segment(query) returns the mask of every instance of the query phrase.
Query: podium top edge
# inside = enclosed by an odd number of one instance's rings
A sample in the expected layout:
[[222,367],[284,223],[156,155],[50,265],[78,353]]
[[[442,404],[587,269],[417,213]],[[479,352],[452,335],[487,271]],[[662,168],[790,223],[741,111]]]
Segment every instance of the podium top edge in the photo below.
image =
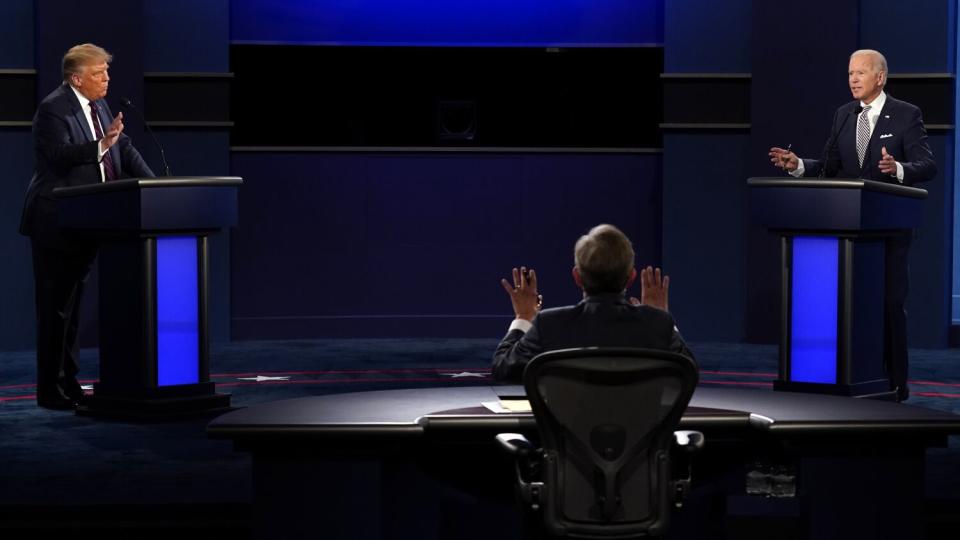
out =
[[77,186],[54,188],[53,195],[57,198],[87,195],[88,194],[151,188],[160,188],[176,186],[183,187],[200,187],[204,186],[223,187],[240,186],[243,182],[242,177],[217,176],[191,177],[181,176],[146,178],[132,178],[100,183]]
[[868,191],[887,193],[910,198],[923,199],[928,198],[928,192],[924,189],[908,186],[862,179],[787,179],[780,177],[754,177],[747,180],[748,187],[797,188],[832,189],[846,189],[853,188]]

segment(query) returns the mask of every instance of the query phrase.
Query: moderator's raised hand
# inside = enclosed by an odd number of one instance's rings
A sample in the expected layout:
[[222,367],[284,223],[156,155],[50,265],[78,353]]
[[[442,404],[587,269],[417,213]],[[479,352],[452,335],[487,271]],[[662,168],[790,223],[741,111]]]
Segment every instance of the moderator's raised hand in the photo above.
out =
[[770,148],[768,155],[773,165],[786,171],[791,172],[797,169],[799,165],[799,157],[792,151],[777,147]]
[[661,269],[649,266],[641,270],[641,297],[639,301],[635,298],[631,298],[631,301],[634,305],[641,304],[660,309],[664,311],[668,311],[668,301],[669,277],[662,274]]
[[542,304],[542,299],[537,290],[537,279],[534,269],[520,268],[512,268],[512,285],[507,279],[501,279],[501,284],[510,297],[516,318],[530,321],[535,317]]

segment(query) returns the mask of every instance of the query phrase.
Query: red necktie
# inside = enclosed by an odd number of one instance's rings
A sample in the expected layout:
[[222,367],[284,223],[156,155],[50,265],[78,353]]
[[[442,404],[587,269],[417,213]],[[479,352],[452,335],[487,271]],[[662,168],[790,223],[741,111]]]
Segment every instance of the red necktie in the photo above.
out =
[[[105,180],[108,181],[114,180],[116,176],[113,166],[112,159],[108,150],[103,156],[102,162],[103,164]],[[104,137],[100,121],[98,112],[98,108],[95,102],[91,101],[90,106],[92,113],[93,123],[96,137],[98,141]]]

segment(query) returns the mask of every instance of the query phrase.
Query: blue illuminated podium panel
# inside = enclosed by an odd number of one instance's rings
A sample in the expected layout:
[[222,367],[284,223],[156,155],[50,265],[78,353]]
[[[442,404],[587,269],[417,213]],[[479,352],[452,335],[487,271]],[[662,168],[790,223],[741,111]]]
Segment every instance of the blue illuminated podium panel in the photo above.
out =
[[222,228],[237,225],[237,192],[243,180],[235,177],[170,177],[159,179],[131,179],[54,190],[61,227],[96,238],[99,244],[100,302],[100,378],[79,413],[144,418],[172,416],[229,407],[230,395],[217,393],[209,377],[209,346],[207,313],[208,237]]
[[781,332],[778,379],[774,382],[774,389],[861,396],[890,394],[890,382],[885,363],[884,295],[885,291],[884,259],[887,240],[919,225],[923,201],[927,194],[923,189],[864,180],[752,178],[748,180],[750,211],[754,220],[781,237],[782,263],[782,293]]
[[839,239],[835,237],[799,237],[792,237],[790,245],[791,279],[788,295],[790,308],[789,319],[790,341],[788,355],[791,359],[789,380],[799,382],[833,384],[837,382],[836,366],[838,342]]

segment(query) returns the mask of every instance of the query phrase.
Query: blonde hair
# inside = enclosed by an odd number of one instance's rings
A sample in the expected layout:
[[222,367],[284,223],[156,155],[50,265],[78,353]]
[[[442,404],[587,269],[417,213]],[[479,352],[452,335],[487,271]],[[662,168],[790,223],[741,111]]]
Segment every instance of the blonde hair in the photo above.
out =
[[630,242],[624,233],[613,225],[602,224],[593,228],[575,243],[575,265],[581,277],[584,290],[589,294],[623,292],[634,266],[634,251]]
[[89,65],[101,63],[105,63],[109,64],[112,60],[112,55],[104,49],[91,43],[83,43],[75,46],[69,49],[65,54],[62,61],[62,73],[64,82],[69,82],[71,76],[75,74],[80,74],[83,67]]

